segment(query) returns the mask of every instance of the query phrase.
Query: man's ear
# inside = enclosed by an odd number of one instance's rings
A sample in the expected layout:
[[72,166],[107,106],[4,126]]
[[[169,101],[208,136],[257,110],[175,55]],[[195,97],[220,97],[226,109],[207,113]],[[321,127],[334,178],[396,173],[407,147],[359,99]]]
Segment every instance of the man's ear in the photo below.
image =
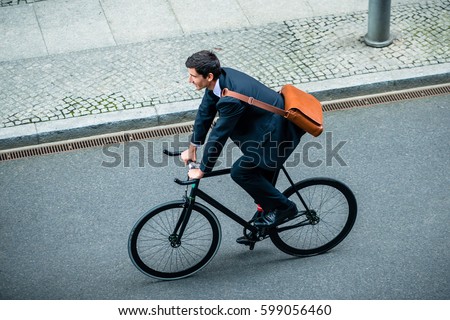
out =
[[214,79],[214,75],[211,73],[209,73],[207,77],[208,82],[209,81],[212,81]]

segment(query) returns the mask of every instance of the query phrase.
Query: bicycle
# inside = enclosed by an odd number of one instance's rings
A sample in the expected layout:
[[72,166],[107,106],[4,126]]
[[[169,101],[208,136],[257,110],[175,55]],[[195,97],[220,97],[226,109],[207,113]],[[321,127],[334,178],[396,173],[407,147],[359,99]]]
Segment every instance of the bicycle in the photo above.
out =
[[[294,183],[283,165],[278,172],[282,171],[291,185],[282,193],[297,204],[298,214],[274,228],[256,228],[251,221],[247,221],[210,196],[199,188],[200,180],[173,180],[179,185],[186,186],[183,199],[167,202],[149,210],[136,222],[131,231],[128,242],[129,255],[134,265],[147,276],[163,280],[173,280],[191,276],[205,267],[215,257],[221,242],[221,227],[216,215],[206,206],[195,201],[198,197],[242,226],[244,235],[249,241],[250,250],[254,249],[255,244],[259,241],[269,238],[278,249],[289,255],[304,257],[321,254],[335,247],[348,235],[354,224],[357,213],[357,205],[355,197],[351,190],[343,183],[329,178],[313,178]],[[227,174],[232,170],[228,168],[213,171],[205,174],[203,179]],[[181,152],[171,152],[164,150],[165,155],[180,156]]]

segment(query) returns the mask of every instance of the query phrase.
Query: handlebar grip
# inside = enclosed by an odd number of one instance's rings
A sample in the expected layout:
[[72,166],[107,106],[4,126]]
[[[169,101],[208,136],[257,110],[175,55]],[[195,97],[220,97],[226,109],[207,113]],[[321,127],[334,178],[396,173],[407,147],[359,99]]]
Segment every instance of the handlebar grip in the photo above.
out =
[[163,153],[169,156],[180,156],[182,152],[180,151],[173,151],[173,152],[166,149],[165,150],[164,148]]
[[198,179],[194,180],[189,180],[183,181],[177,178],[175,178],[174,181],[176,183],[183,186],[187,185],[196,184],[198,181]]
[[[173,152],[166,149],[165,150],[164,148],[163,153],[169,156],[179,156],[183,153],[180,151],[173,151]],[[197,163],[191,160],[188,160],[187,163],[189,165],[189,169],[198,169],[200,165],[200,164]]]

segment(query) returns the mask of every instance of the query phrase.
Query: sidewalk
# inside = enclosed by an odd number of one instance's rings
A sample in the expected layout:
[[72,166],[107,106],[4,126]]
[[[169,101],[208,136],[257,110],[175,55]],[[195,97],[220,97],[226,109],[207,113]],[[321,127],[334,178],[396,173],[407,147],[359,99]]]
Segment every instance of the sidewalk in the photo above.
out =
[[210,49],[216,52],[224,65],[236,68],[248,73],[275,89],[286,83],[293,83],[325,100],[352,94],[391,90],[409,86],[449,82],[450,61],[449,54],[449,1],[392,0],[391,31],[395,42],[388,47],[377,49],[366,46],[361,38],[367,31],[367,16],[368,0],[343,0],[338,3],[325,0],[225,0],[221,1],[199,0],[134,0],[26,0],[17,5],[6,5],[9,0],[1,0],[0,15],[0,150],[16,147],[104,133],[193,120],[201,94],[188,84],[184,62],[189,55],[201,49]]

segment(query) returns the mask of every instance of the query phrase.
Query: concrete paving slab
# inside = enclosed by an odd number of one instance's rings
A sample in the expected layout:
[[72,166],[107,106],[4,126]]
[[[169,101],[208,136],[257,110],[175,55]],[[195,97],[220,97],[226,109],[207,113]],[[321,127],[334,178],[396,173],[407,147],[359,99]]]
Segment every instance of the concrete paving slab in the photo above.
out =
[[185,33],[193,33],[215,31],[222,29],[239,28],[249,26],[250,24],[236,0],[169,0],[169,1],[182,28]]
[[49,54],[55,54],[116,45],[99,1],[83,0],[75,1],[67,0],[65,1],[45,1],[34,4],[36,13]]
[[146,40],[182,35],[182,30],[170,6],[166,0],[136,0],[132,1],[124,0],[102,0],[101,2],[105,15],[117,44],[122,44],[146,41]]
[[15,59],[22,59],[45,55],[47,54],[47,49],[43,39],[35,13],[33,6],[13,6],[0,9],[0,61],[5,61]]
[[280,0],[276,1],[270,0],[239,0],[239,4],[240,6],[252,25],[261,25],[273,22],[281,22],[281,21],[308,17],[312,16],[313,12],[308,0],[300,0],[296,1],[286,0]]

